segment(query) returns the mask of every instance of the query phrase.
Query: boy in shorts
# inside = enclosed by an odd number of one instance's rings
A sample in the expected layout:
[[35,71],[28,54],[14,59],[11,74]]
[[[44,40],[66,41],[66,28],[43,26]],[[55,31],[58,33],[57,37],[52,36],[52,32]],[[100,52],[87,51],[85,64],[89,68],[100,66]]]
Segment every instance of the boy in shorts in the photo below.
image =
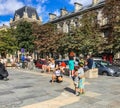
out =
[[78,69],[76,68],[75,70],[73,79],[75,88],[75,95],[78,96],[79,96],[79,82]]
[[85,92],[84,86],[85,80],[84,70],[83,67],[84,66],[81,62],[79,65],[78,74],[78,76],[80,80],[79,81],[79,86],[78,84],[80,94],[84,94]]

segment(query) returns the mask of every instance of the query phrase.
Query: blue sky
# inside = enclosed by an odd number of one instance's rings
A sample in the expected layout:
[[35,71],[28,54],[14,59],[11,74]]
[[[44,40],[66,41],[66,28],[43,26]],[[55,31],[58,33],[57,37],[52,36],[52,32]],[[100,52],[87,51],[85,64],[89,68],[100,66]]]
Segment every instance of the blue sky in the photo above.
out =
[[43,23],[47,22],[49,19],[49,13],[52,13],[57,14],[58,17],[60,14],[60,10],[61,8],[65,8],[70,12],[74,11],[74,2],[77,2],[83,4],[83,6],[88,5],[92,3],[92,0],[0,0],[0,26],[4,24],[9,25],[10,18],[13,18],[15,10],[16,10],[26,5],[28,6],[32,6],[32,7],[36,8],[38,14],[42,19]]

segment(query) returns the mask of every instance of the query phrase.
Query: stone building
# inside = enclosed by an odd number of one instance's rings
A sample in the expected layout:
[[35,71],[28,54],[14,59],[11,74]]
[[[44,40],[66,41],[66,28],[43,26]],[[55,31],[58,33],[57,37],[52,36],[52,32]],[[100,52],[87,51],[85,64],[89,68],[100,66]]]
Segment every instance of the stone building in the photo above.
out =
[[60,16],[56,16],[55,14],[49,13],[49,22],[47,23],[52,23],[57,25],[57,29],[62,32],[67,33],[69,33],[71,29],[71,26],[78,27],[80,26],[80,22],[78,21],[82,18],[82,14],[88,11],[96,10],[97,14],[98,12],[97,18],[97,22],[99,25],[101,29],[101,34],[103,37],[107,37],[109,34],[109,29],[110,28],[106,27],[107,21],[108,20],[104,18],[102,14],[102,11],[105,4],[105,0],[94,0],[91,2],[93,3],[87,6],[83,6],[82,4],[75,2],[74,5],[74,11],[70,13],[65,9],[61,9],[60,12]]
[[32,22],[36,22],[38,24],[42,24],[41,18],[39,17],[35,8],[27,6],[25,6],[15,11],[13,19],[10,19],[10,26],[15,28],[18,23],[22,21]]
[[[25,6],[15,11],[13,19],[11,17],[10,22],[10,26],[14,28],[16,28],[17,24],[18,24],[22,21],[26,21],[31,23],[35,23],[34,22],[38,24],[39,25],[43,24],[42,23],[42,21],[41,17],[39,17],[37,12],[35,8],[29,6]],[[20,59],[21,52],[19,51],[17,52],[18,60]],[[29,52],[24,53],[27,54],[29,54]],[[33,57],[34,59],[34,54],[32,55]]]
[[2,30],[6,30],[5,31],[10,27],[4,24],[1,26],[0,27],[0,31]]
[[[92,4],[91,4],[87,6],[83,6],[82,4],[75,2],[74,5],[74,11],[70,13],[71,12],[69,12],[65,9],[61,9],[60,12],[60,16],[58,16],[55,14],[49,13],[49,19],[48,23],[52,23],[57,25],[57,30],[64,33],[69,33],[71,31],[71,27],[80,27],[81,23],[80,25],[80,19],[81,19],[83,14],[89,11],[95,10],[97,13],[97,23],[100,29],[101,35],[102,36],[103,36],[105,40],[104,40],[107,45],[108,41],[106,41],[109,37],[111,32],[111,28],[108,23],[107,18],[104,18],[102,11],[103,13],[103,9],[105,5],[105,0],[92,0]],[[117,56],[118,59],[120,56],[120,52]],[[107,55],[111,54],[111,52],[106,52],[109,54]],[[105,51],[104,53],[106,53]]]

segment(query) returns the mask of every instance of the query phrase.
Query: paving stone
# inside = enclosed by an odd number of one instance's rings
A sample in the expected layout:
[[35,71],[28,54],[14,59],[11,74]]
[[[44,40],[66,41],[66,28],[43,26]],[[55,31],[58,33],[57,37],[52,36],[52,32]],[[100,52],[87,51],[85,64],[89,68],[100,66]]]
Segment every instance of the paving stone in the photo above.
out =
[[114,100],[110,102],[109,105],[111,108],[120,108],[120,100]]
[[6,95],[8,94],[0,96],[0,105],[4,105],[5,104],[6,105],[12,103],[10,104],[14,104],[14,102],[19,101],[20,101],[17,97],[16,98],[14,94],[10,94]]
[[111,92],[111,94],[116,95],[120,94],[120,91],[115,91]]
[[[83,95],[76,97],[74,94],[74,86],[72,80],[66,76],[64,76],[64,81],[61,83],[56,83],[52,84],[48,81],[51,79],[51,74],[40,73],[38,69],[35,73],[35,71],[23,70],[25,69],[20,70],[12,69],[8,69],[9,75],[10,80],[6,81],[0,81],[0,108],[20,108],[24,106],[42,102],[46,101],[51,102],[53,102],[51,100],[57,99],[58,103],[62,101],[58,99],[64,99],[66,100],[70,98],[76,99],[77,101],[70,103],[68,102],[72,102],[72,100],[67,102],[69,103],[67,104],[64,103],[64,106],[59,107],[62,108],[120,108],[120,85],[119,80],[120,82],[120,77],[116,77],[100,76],[98,78],[94,79],[86,79],[86,83],[87,82],[90,84],[86,84],[85,87],[86,92],[85,95]],[[57,98],[57,97],[61,96],[61,98]],[[58,105],[62,105],[62,102],[61,104]],[[72,83],[72,87],[71,85]]]
[[12,91],[0,91],[0,96],[10,94],[15,93]]

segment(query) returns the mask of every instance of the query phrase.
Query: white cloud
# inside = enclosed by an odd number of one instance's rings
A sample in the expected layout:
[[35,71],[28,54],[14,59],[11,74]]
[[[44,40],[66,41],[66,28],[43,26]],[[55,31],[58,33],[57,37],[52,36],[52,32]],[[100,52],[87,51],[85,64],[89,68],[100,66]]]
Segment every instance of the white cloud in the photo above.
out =
[[[40,17],[41,20],[45,18],[42,17],[46,17],[47,14],[48,16],[48,12],[46,10],[46,6],[44,6],[44,3],[48,1],[49,0],[26,0],[28,1],[24,0],[26,1],[25,5],[26,4],[32,7],[35,7],[37,12]],[[32,3],[32,1],[36,1],[38,3],[36,4]],[[30,3],[30,1],[31,1],[31,2]],[[29,3],[28,4],[28,2],[29,2]]]
[[9,26],[9,21],[2,21],[4,22],[0,22],[0,26],[2,26],[4,24]]
[[69,3],[73,5],[75,2],[83,4],[84,6],[92,3],[92,0],[70,0]]
[[54,10],[56,11],[52,12],[58,16],[60,15],[60,14],[59,10]]
[[13,14],[15,11],[16,10],[19,8],[20,8],[25,5],[21,2],[17,0],[0,0],[0,15],[6,15]]
[[44,10],[46,9],[45,6],[41,6],[39,3],[36,7],[37,13],[40,14],[46,11]]
[[35,0],[40,3],[44,3],[48,1],[49,0]]
[[39,5],[35,6],[38,14],[42,22],[42,17],[44,16],[46,12],[45,9],[46,9],[45,6],[41,6],[41,4],[37,4]]

